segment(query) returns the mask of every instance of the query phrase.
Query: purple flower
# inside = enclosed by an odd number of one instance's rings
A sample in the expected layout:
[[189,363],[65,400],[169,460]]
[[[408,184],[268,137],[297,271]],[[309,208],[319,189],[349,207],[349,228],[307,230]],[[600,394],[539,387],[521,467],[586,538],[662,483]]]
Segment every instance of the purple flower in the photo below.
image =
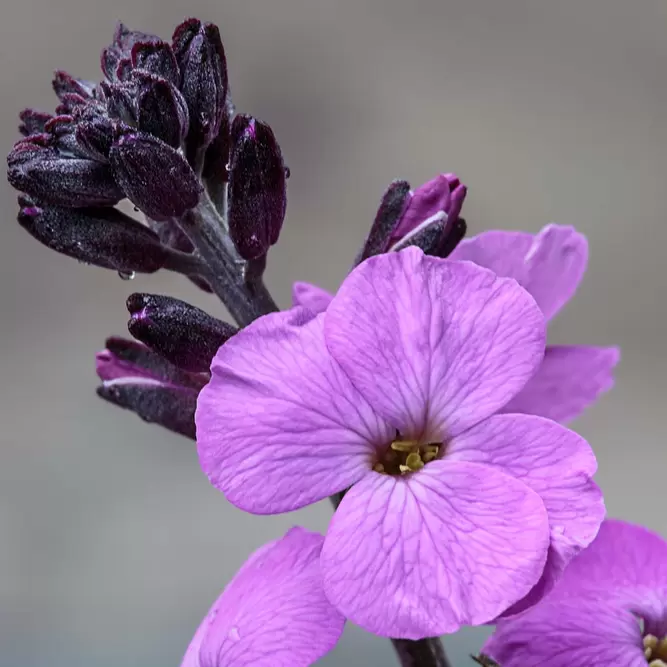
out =
[[571,562],[554,591],[542,602],[524,614],[500,623],[483,651],[504,667],[524,667],[529,664],[544,667],[608,667],[612,665],[626,667],[664,666],[667,662],[667,541],[642,527],[616,520],[607,520],[602,525],[597,537],[588,549]]
[[[588,258],[588,247],[586,238],[572,227],[553,225],[545,226],[537,235],[513,231],[488,231],[460,242],[449,258],[457,260],[468,260],[490,269],[500,276],[513,278],[533,296],[548,320],[554,317],[573,295],[584,274]],[[533,414],[564,422],[574,419],[602,393],[610,389],[613,384],[612,372],[621,356],[617,347],[607,347],[549,345],[539,369],[520,392],[503,408],[504,412]],[[315,313],[324,311],[332,297],[318,287],[303,283],[295,283],[293,290],[293,303],[307,308]]]
[[199,459],[211,482],[237,507],[261,515],[294,510],[349,488],[331,522],[321,556],[326,595],[346,617],[375,634],[413,639],[453,632],[463,625],[487,623],[527,596],[528,605],[548,589],[570,559],[593,539],[605,513],[600,492],[592,480],[597,461],[583,438],[549,420],[527,415],[493,415],[521,389],[538,367],[544,354],[545,319],[531,296],[514,281],[472,264],[429,257],[416,248],[372,257],[352,271],[325,312],[315,317],[302,307],[261,317],[223,345],[211,365],[212,379],[199,396],[196,418]]
[[342,633],[345,620],[329,603],[323,591],[319,559],[324,537],[295,526],[282,538],[265,545],[251,555],[211,608],[196,632],[180,667],[309,667],[334,647]]

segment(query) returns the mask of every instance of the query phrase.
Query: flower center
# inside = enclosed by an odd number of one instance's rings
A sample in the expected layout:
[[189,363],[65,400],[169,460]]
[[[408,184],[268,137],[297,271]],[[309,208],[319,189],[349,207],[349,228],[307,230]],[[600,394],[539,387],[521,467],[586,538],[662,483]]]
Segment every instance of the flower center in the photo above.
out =
[[376,472],[391,475],[404,475],[418,471],[431,461],[437,458],[441,449],[441,444],[435,443],[422,444],[416,440],[401,439],[397,433],[397,438],[393,440],[387,449],[379,458],[373,467]]
[[659,640],[655,635],[648,634],[643,638],[644,654],[650,667],[667,667],[667,636],[666,636]]

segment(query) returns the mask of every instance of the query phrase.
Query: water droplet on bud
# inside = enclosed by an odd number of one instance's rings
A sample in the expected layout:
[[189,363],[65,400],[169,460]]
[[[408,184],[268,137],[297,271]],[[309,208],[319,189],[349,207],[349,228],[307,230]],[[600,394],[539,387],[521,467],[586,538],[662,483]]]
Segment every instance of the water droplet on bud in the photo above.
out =
[[285,178],[288,179],[289,179],[291,175],[291,171],[289,167],[287,166],[285,166]]
[[133,280],[137,274],[133,271],[127,272],[122,271],[118,271],[118,275],[122,280],[126,281]]

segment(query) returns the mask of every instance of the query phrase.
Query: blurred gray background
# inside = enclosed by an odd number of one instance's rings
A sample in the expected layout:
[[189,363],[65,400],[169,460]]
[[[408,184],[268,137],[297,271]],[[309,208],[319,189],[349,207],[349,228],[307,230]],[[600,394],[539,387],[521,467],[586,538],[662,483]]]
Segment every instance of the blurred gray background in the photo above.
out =
[[[667,3],[663,0],[412,0],[112,0],[13,0],[4,4],[0,34],[2,150],[7,153],[16,137],[17,114],[25,105],[52,110],[51,71],[61,67],[82,78],[99,79],[98,56],[120,18],[134,28],[169,36],[180,19],[193,15],[221,25],[236,106],[272,124],[291,168],[288,217],[279,245],[271,251],[268,282],[281,306],[288,306],[292,280],[310,280],[333,290],[343,278],[367,230],[385,185],[400,176],[417,185],[441,171],[455,170],[470,187],[464,212],[473,234],[492,226],[536,231],[550,220],[575,225],[591,239],[590,270],[576,297],[549,330],[552,342],[622,345],[616,388],[575,425],[596,448],[609,512],[666,533],[665,492],[666,287],[667,149]],[[170,293],[222,314],[217,303],[177,276],[165,273],[124,283],[112,272],[81,266],[40,246],[15,224],[15,194],[3,183],[0,193],[4,221],[0,246],[0,378],[0,667],[176,667],[198,622],[250,551],[295,523],[324,531],[332,511],[326,502],[290,516],[260,518],[239,513],[210,486],[200,471],[193,444],[102,402],[95,397],[94,355],[108,335],[125,333],[125,297],[134,290]],[[340,645],[320,664],[386,667],[395,663],[389,643],[349,626]],[[472,630],[446,640],[454,665],[468,665],[466,654],[477,649],[485,631]]]

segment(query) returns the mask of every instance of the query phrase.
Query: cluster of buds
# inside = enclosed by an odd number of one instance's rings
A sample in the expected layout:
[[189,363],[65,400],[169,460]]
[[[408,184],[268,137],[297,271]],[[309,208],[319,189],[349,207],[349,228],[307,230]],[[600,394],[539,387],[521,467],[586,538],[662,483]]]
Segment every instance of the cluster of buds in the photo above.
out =
[[[171,42],[118,25],[112,44],[102,51],[101,64],[105,79],[98,83],[80,80],[58,70],[52,84],[60,103],[53,114],[27,109],[21,113],[21,138],[8,156],[8,180],[19,192],[19,223],[35,238],[53,250],[89,264],[117,271],[124,278],[165,268],[183,274],[205,290],[217,293],[240,327],[277,308],[261,280],[269,248],[277,242],[286,213],[286,180],[289,173],[271,127],[247,114],[236,114],[230,98],[225,53],[217,26],[190,18],[175,29]],[[97,392],[103,398],[186,437],[195,438],[194,415],[197,396],[208,380],[211,361],[216,352],[238,329],[182,301],[166,296],[132,293],[127,302],[130,332],[135,341],[112,337],[97,357],[97,371],[102,383]],[[446,258],[466,232],[466,223],[459,215],[467,190],[454,174],[442,174],[413,191],[405,180],[391,183],[381,200],[374,223],[355,263],[414,244],[428,254]],[[123,213],[116,205],[127,198],[144,220]]]

